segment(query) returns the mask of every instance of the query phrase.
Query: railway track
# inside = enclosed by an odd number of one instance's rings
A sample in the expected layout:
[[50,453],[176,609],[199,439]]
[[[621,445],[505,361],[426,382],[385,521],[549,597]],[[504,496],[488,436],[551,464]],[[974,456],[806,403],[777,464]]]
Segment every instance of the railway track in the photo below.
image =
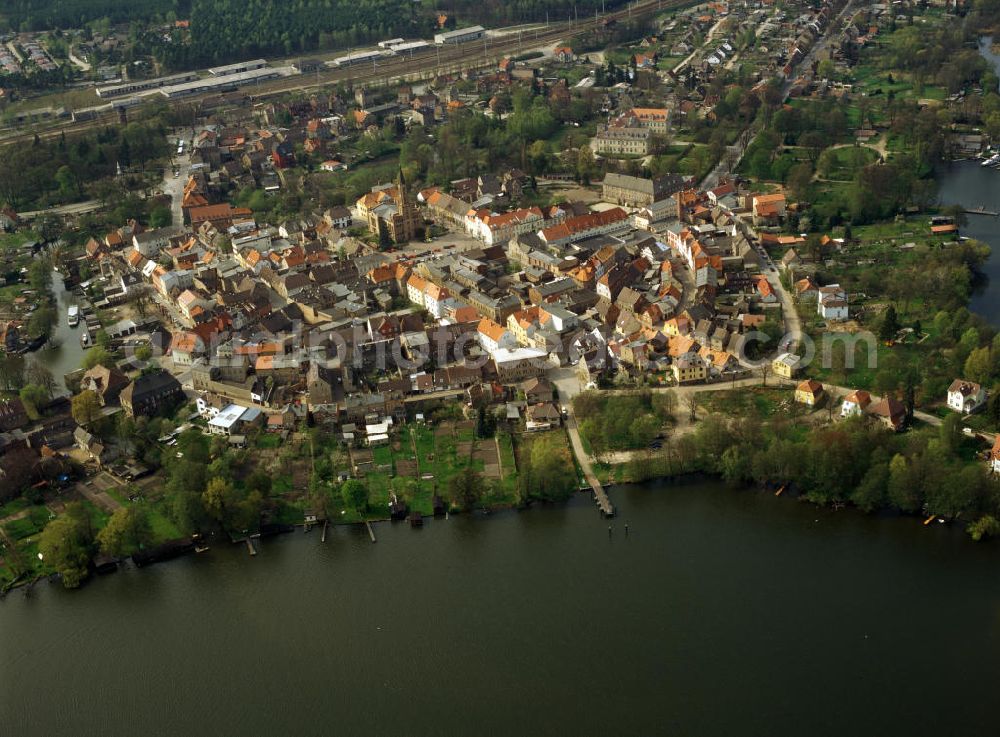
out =
[[[313,90],[343,82],[361,83],[372,82],[388,84],[395,80],[410,79],[423,79],[459,69],[496,63],[504,56],[586,34],[609,20],[626,20],[654,12],[696,4],[696,0],[639,0],[623,8],[597,17],[551,24],[547,27],[485,39],[483,45],[475,41],[444,47],[439,46],[404,57],[391,57],[368,68],[367,64],[324,70],[314,74],[301,74],[258,83],[240,89],[254,100],[265,99],[276,95]],[[0,147],[33,140],[37,136],[42,140],[64,135],[74,135],[116,124],[120,113],[113,109],[88,120],[62,122],[49,127],[40,127],[7,135],[0,133]],[[169,101],[156,94],[149,96],[149,100],[176,106],[197,104],[220,93],[214,92]],[[149,103],[130,108],[137,111]]]

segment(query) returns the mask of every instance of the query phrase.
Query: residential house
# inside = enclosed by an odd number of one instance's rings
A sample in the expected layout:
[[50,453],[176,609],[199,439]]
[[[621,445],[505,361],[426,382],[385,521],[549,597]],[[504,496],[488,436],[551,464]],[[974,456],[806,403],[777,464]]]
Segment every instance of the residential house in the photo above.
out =
[[826,320],[839,321],[848,319],[849,313],[847,292],[837,283],[819,288],[817,303],[818,314]]
[[531,348],[517,348],[513,350],[501,348],[492,354],[497,376],[501,383],[510,384],[543,374],[550,365],[547,360],[547,351]]
[[697,353],[690,351],[679,356],[672,361],[671,365],[671,369],[674,379],[677,384],[685,384],[700,381],[704,381],[708,375],[708,367],[706,361]]
[[510,349],[516,349],[518,344],[514,334],[489,318],[485,317],[480,320],[477,329],[477,338],[482,348],[492,355],[501,350]]
[[754,195],[752,199],[752,219],[755,226],[778,225],[784,219],[786,212],[786,200],[784,194],[778,193],[776,194],[764,194]]
[[97,395],[100,405],[105,406],[111,405],[117,402],[122,391],[129,383],[128,377],[122,372],[116,368],[109,368],[102,365],[98,365],[84,372],[80,385],[80,391],[92,391]]
[[990,470],[994,473],[1000,473],[1000,435],[997,436],[991,449],[989,459],[989,464]]
[[887,396],[870,407],[868,411],[870,416],[876,419],[888,428],[896,432],[900,431],[905,427],[907,414],[904,406],[899,400]]
[[211,434],[227,435],[232,436],[245,434],[249,428],[255,426],[259,427],[263,425],[264,415],[258,407],[246,407],[236,404],[229,404],[208,421],[208,429]]
[[794,378],[798,373],[802,366],[802,359],[800,356],[787,352],[780,355],[773,360],[771,366],[775,375],[788,379]]
[[25,407],[19,398],[14,397],[7,399],[0,399],[0,432],[7,432],[24,426],[28,424],[29,420]]
[[526,431],[548,430],[559,426],[561,418],[558,408],[551,401],[528,405],[525,412],[526,426]]
[[551,382],[544,378],[533,378],[524,382],[520,385],[520,389],[523,393],[526,401],[530,404],[536,404],[547,401],[551,401],[554,395],[554,387]]
[[117,459],[119,457],[119,453],[116,447],[106,445],[93,435],[82,427],[77,426],[73,433],[74,444],[87,455],[89,459],[97,462],[99,466],[103,467]]
[[840,417],[845,418],[864,415],[872,401],[870,393],[864,390],[854,390],[847,394],[842,403]]
[[987,403],[987,393],[979,383],[957,379],[949,387],[947,397],[947,404],[950,409],[965,414],[971,414],[979,410]]
[[794,395],[795,402],[809,406],[814,407],[818,405],[822,397],[824,389],[821,383],[811,378],[800,383],[796,388]]

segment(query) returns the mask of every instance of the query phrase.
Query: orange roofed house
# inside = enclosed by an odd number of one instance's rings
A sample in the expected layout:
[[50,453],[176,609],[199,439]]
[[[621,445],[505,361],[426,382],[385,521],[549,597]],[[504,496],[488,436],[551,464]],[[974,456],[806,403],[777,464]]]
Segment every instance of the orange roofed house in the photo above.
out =
[[188,213],[192,228],[196,229],[204,223],[209,223],[219,230],[225,230],[232,226],[234,221],[252,218],[254,212],[247,208],[235,208],[228,203],[211,205],[189,208]]
[[786,200],[784,194],[764,194],[754,195],[752,201],[752,215],[754,225],[777,225],[784,219],[786,212]]
[[815,380],[810,379],[802,382],[796,387],[794,398],[796,402],[812,407],[817,406],[823,394],[823,387],[821,383]]

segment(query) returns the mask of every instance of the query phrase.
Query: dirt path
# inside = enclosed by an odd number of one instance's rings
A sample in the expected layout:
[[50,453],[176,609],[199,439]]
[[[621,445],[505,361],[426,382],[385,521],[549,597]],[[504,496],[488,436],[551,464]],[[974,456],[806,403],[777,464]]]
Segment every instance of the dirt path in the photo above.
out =
[[76,484],[75,489],[80,495],[101,509],[110,513],[120,508],[122,504],[116,499],[107,493],[107,489],[122,485],[105,472],[97,475],[90,481],[81,482]]

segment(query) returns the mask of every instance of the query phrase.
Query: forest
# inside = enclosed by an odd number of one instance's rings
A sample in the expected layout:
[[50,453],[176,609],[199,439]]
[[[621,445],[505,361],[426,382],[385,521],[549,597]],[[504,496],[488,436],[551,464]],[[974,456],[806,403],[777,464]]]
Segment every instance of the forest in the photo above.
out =
[[964,520],[973,539],[1000,534],[1000,487],[976,454],[976,442],[963,436],[959,415],[949,415],[939,427],[926,427],[899,435],[858,417],[833,425],[804,429],[785,417],[763,423],[757,418],[728,418],[714,413],[700,420],[694,433],[665,441],[662,451],[636,455],[628,464],[627,476],[635,480],[700,471],[721,477],[734,486],[766,485],[772,488],[784,487],[817,504],[852,504],[866,512],[886,510],[908,514],[935,515]]
[[436,30],[437,11],[442,10],[448,17],[447,26],[454,26],[456,20],[493,26],[525,21],[565,18],[575,10],[582,15],[592,13],[600,0],[582,0],[575,4],[566,0],[529,0],[485,3],[457,0],[443,7],[427,2],[420,4],[395,0],[361,0],[351,3],[334,0],[301,0],[293,6],[273,0],[191,0],[191,45],[171,44],[164,49],[164,62],[175,68],[198,66],[266,54],[292,55],[301,52],[349,47],[396,36],[430,38]]
[[113,177],[119,163],[123,168],[140,167],[168,153],[166,130],[157,118],[148,122],[132,122],[123,128],[111,127],[69,142],[64,136],[44,141],[37,138],[30,146],[7,146],[0,157],[0,201],[22,210],[40,209],[53,204],[76,201],[95,194],[91,189],[95,182]]
[[7,0],[0,11],[0,28],[7,27],[16,31],[35,31],[56,28],[79,28],[91,21],[106,18],[113,23],[148,20],[158,17],[166,18],[170,14],[176,17],[184,17],[189,10],[189,0],[132,0],[126,4],[118,0]]

